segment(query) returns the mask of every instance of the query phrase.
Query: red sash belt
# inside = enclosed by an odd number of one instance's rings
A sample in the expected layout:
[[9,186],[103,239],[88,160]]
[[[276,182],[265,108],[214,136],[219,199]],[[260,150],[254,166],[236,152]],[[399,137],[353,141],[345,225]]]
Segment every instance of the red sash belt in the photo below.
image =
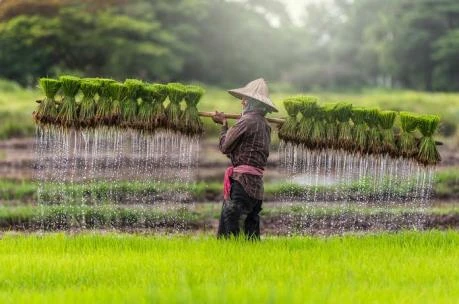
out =
[[224,177],[224,198],[225,200],[229,199],[230,195],[231,185],[230,178],[233,174],[234,173],[240,173],[253,175],[258,176],[263,176],[263,174],[264,170],[253,166],[247,165],[241,165],[235,167],[231,166],[226,169]]

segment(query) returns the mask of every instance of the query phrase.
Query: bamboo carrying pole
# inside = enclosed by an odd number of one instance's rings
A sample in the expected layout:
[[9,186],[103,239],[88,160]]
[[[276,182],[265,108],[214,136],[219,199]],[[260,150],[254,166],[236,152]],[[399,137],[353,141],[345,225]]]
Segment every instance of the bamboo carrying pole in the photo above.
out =
[[[266,118],[268,122],[276,124],[282,124],[286,121],[284,119],[276,118]],[[228,114],[224,113],[225,118],[230,119],[238,119],[242,116],[239,114]],[[199,112],[199,116],[204,117],[213,117],[215,114],[215,112]]]
[[[285,120],[280,118],[266,118],[268,122],[281,125],[285,122]],[[230,119],[238,119],[242,116],[239,114],[228,114],[224,113],[225,118]],[[213,117],[215,114],[215,112],[199,112],[199,116],[204,117]],[[435,141],[436,145],[440,145],[439,146],[443,145],[443,142],[437,141]],[[397,138],[400,135],[396,135]]]

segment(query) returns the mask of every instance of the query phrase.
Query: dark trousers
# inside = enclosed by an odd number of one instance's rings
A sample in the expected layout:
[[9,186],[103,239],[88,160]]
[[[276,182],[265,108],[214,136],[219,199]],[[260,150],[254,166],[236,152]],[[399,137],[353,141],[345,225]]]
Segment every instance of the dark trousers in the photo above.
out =
[[243,229],[245,236],[249,239],[260,239],[260,220],[259,213],[262,209],[262,201],[254,199],[248,195],[240,183],[231,179],[231,186],[230,199],[223,202],[218,231],[218,238],[223,237],[238,236],[241,231],[241,227],[243,222]]

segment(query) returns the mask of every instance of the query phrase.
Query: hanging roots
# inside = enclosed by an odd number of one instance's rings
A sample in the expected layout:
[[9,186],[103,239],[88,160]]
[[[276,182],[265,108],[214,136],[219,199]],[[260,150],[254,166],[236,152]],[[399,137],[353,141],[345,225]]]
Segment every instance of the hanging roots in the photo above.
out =
[[96,117],[96,111],[97,107],[95,97],[100,88],[100,84],[97,80],[93,80],[83,79],[81,82],[81,90],[83,94],[83,98],[80,105],[79,114],[79,122],[80,126],[85,128],[94,126]]
[[279,130],[279,138],[286,142],[292,142],[297,143],[299,140],[296,133],[298,123],[297,118],[299,112],[301,108],[301,103],[295,98],[291,98],[284,101],[284,106],[287,112],[288,116],[285,122],[281,126]]
[[39,83],[41,88],[46,97],[40,101],[38,108],[36,112],[34,112],[34,117],[36,122],[42,124],[52,124],[56,122],[58,112],[55,97],[57,93],[61,87],[61,82],[58,80],[47,78],[40,78]]
[[62,76],[58,79],[60,79],[62,86],[63,97],[62,101],[57,118],[59,124],[65,127],[73,127],[77,128],[79,124],[78,123],[78,106],[75,97],[79,91],[81,82],[80,78],[72,76]]
[[205,91],[201,87],[192,85],[187,85],[186,90],[185,101],[187,106],[186,107],[182,114],[182,132],[189,135],[201,135],[204,131],[202,122],[199,116],[197,106],[199,102]]
[[166,114],[167,125],[169,129],[176,131],[182,130],[181,123],[181,106],[180,104],[186,94],[186,88],[183,84],[177,83],[169,83],[167,86],[169,99],[169,103],[165,110]]
[[397,147],[395,142],[394,133],[393,129],[397,113],[394,111],[380,111],[379,114],[379,125],[381,129],[382,151],[383,153],[387,153],[395,157],[397,152]]
[[433,136],[437,130],[440,122],[439,116],[433,115],[424,115],[418,118],[418,129],[423,136],[420,141],[419,152],[417,157],[418,161],[425,165],[434,165],[441,161],[441,158],[436,146],[435,139],[434,141]]
[[124,81],[124,85],[127,89],[127,98],[120,102],[121,108],[121,127],[129,128],[128,127],[134,128],[136,124],[137,119],[138,105],[138,99],[141,97],[144,84],[143,82],[135,79],[128,79]]

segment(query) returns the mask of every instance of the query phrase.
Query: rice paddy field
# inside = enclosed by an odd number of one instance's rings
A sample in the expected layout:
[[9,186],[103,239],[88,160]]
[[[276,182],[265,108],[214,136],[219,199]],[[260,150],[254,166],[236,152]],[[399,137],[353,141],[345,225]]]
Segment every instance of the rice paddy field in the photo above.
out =
[[[289,183],[276,174],[266,174],[265,199],[262,214],[262,238],[260,242],[250,242],[242,238],[219,240],[215,236],[221,205],[221,176],[227,160],[218,158],[216,149],[203,149],[204,168],[197,183],[155,180],[149,167],[145,167],[146,181],[122,170],[112,171],[106,169],[114,166],[110,157],[103,158],[103,166],[86,177],[82,166],[70,166],[67,159],[52,168],[64,150],[47,151],[49,170],[53,178],[36,182],[32,180],[33,152],[32,144],[36,129],[31,114],[37,106],[34,101],[44,97],[38,89],[23,89],[11,83],[0,81],[0,303],[457,303],[459,295],[459,167],[457,126],[459,121],[459,94],[450,94],[401,91],[320,92],[307,94],[319,97],[322,102],[348,102],[358,107],[377,107],[388,110],[436,114],[442,117],[439,140],[445,142],[440,151],[446,155],[432,183],[433,203],[420,206],[410,205],[411,186],[402,176],[397,184],[382,179],[380,184],[349,182],[342,184],[319,184],[304,186]],[[206,93],[197,107],[201,111],[240,112],[240,103],[221,89],[206,87]],[[298,93],[272,84],[272,98],[281,110],[277,117],[286,117],[288,113],[281,105],[282,100]],[[209,119],[203,119],[206,142],[215,142],[220,128]],[[129,157],[142,155],[140,150],[122,159],[128,167],[142,162],[130,162]],[[273,151],[279,146],[278,136],[273,136]],[[394,197],[393,205],[387,207],[386,200]],[[125,100],[130,93],[117,91]],[[113,178],[119,172],[127,175],[119,179]],[[178,198],[184,190],[191,196]],[[131,89],[136,87],[135,81],[130,81]],[[289,199],[288,203],[280,201],[280,197]],[[109,176],[101,179],[95,173]],[[338,199],[333,195],[339,187]]]
[[415,232],[403,232],[395,234],[360,235],[324,238],[300,237],[270,237],[254,243],[238,239],[219,241],[212,236],[198,235],[191,237],[112,234],[85,234],[69,235],[61,234],[29,235],[5,234],[0,243],[0,302],[5,303],[285,303],[455,303],[459,297],[459,233],[452,231],[432,231],[423,233]]

